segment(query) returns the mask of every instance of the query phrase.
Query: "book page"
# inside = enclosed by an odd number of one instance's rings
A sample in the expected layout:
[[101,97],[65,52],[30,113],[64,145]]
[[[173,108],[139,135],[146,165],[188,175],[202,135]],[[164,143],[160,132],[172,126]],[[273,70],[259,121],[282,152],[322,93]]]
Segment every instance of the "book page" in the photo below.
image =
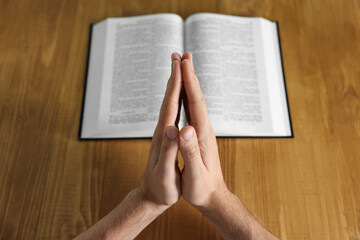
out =
[[292,136],[292,132],[290,120],[290,115],[287,100],[285,85],[285,78],[283,74],[279,36],[277,25],[277,23],[265,19],[261,19],[261,25],[263,44],[264,53],[266,65],[266,70],[268,83],[268,89],[270,101],[270,104],[273,122],[273,128],[274,132],[281,136]]
[[168,80],[171,73],[171,53],[176,52],[183,53],[183,21],[178,15],[172,14],[158,14],[145,16],[111,19],[107,19],[107,28],[105,57],[103,81],[101,91],[101,98],[98,129],[99,135],[97,137],[105,136],[108,137],[151,137],[157,123],[160,109]]
[[241,135],[245,136],[258,135],[259,132],[264,133],[272,131],[272,121],[270,109],[263,53],[263,46],[261,43],[261,32],[259,18],[238,17],[208,13],[191,15],[185,22],[185,33],[186,39],[185,50],[193,53],[195,71],[199,81],[206,100],[210,121],[217,136],[226,135]]

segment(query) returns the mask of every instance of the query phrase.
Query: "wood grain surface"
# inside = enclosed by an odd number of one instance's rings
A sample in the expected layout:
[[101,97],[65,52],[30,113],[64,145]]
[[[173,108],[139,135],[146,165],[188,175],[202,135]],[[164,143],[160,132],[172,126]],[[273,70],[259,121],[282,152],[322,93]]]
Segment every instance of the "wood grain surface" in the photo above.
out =
[[[191,14],[199,12],[212,12],[244,16],[260,16],[279,22],[287,87],[295,137],[291,139],[218,139],[222,168],[227,186],[242,200],[244,204],[265,226],[282,239],[360,239],[360,0],[241,0],[173,0],[169,1],[123,0],[60,0],[45,1],[37,0],[0,0],[0,239],[71,239],[90,226],[116,206],[128,192],[139,184],[147,161],[150,140],[77,141],[88,50],[89,25],[108,18],[166,12],[176,13],[185,18]],[[182,199],[142,231],[137,239],[222,239],[202,215]]]

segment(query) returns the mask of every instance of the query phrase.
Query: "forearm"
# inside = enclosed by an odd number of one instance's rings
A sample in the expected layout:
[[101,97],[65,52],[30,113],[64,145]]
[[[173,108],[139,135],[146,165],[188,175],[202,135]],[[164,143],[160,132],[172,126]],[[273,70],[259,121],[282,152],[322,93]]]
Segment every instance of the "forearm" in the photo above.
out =
[[228,240],[231,239],[261,240],[264,239],[265,240],[278,239],[267,230],[249,213],[245,207],[241,202],[236,196],[226,189],[221,193],[217,193],[212,195],[209,206],[203,207],[198,208],[202,213],[214,226],[223,237]]
[[105,240],[112,239],[133,239],[150,223],[159,215],[166,210],[167,206],[159,206],[154,203],[144,200],[138,189],[135,189],[130,192],[120,204],[107,215],[94,225],[75,239],[80,240],[101,239]]

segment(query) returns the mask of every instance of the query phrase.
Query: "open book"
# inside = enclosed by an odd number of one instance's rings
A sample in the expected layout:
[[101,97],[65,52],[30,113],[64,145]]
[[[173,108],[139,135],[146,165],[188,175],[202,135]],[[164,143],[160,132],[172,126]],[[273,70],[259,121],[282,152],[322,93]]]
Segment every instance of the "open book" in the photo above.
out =
[[[288,108],[278,35],[277,23],[262,18],[242,17],[205,13],[199,13],[188,17],[185,21],[177,14],[160,14],[119,18],[110,18],[92,26],[89,58],[82,116],[79,135],[80,139],[121,138],[146,138],[152,136],[158,120],[159,112],[171,70],[171,53],[176,52],[181,54],[185,51],[192,51],[195,70],[206,101],[210,121],[216,136],[231,137],[293,137]],[[180,116],[179,129],[186,125],[186,118],[183,109]]]

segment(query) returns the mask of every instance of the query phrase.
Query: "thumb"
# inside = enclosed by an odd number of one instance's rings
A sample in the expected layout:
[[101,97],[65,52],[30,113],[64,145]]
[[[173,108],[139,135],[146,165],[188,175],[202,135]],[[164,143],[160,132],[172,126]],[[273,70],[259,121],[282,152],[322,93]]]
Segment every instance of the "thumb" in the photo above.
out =
[[165,133],[161,146],[159,158],[157,164],[161,167],[166,171],[170,171],[174,170],[177,165],[175,165],[176,161],[177,161],[178,147],[178,137],[179,133],[178,129],[174,126],[169,126],[165,129]]
[[203,165],[203,163],[201,155],[197,137],[195,129],[191,126],[187,126],[180,130],[179,145],[181,154],[184,160],[184,164],[187,170],[188,171],[189,171],[193,174],[197,174]]

